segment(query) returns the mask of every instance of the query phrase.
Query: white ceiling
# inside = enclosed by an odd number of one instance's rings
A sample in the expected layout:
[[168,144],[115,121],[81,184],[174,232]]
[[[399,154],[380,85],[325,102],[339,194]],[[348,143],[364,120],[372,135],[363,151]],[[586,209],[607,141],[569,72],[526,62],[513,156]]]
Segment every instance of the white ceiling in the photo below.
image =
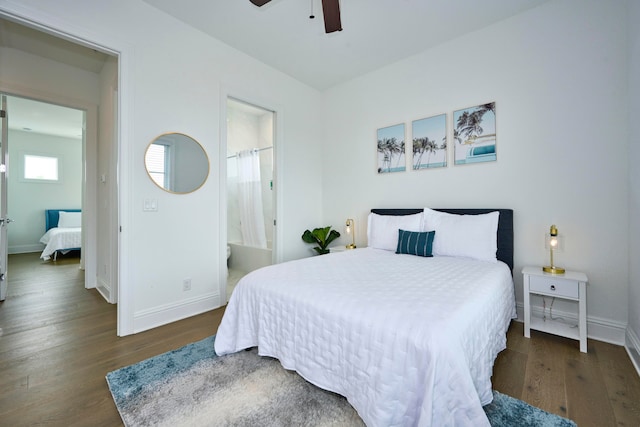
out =
[[[260,9],[246,0],[143,0],[147,3],[247,54],[319,90],[324,90],[452,39],[487,26],[541,4],[549,0],[342,0],[340,4],[343,31],[325,35],[320,0],[274,0]],[[0,47],[12,48],[70,65],[90,72],[99,73],[108,55],[10,21],[0,19]],[[81,114],[71,109],[13,98],[10,102],[9,127],[15,129],[29,128],[36,132],[74,138],[81,134]],[[312,4],[316,18],[309,20]]]
[[7,105],[9,129],[76,139],[82,138],[83,116],[83,111],[28,99],[11,96],[7,96]]
[[[259,9],[247,0],[143,0],[149,4],[249,55],[319,90],[324,90],[452,39],[477,30],[541,4],[549,0],[341,0],[340,5],[343,31],[325,35],[320,0],[274,0]],[[312,3],[316,18],[309,20]]]

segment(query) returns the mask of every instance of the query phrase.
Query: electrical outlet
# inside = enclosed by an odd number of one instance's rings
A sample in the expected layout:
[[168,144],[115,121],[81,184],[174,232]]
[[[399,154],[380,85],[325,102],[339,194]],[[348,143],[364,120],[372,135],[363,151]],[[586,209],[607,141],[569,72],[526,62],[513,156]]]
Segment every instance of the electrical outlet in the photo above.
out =
[[190,291],[191,289],[191,279],[189,278],[183,280],[183,291]]

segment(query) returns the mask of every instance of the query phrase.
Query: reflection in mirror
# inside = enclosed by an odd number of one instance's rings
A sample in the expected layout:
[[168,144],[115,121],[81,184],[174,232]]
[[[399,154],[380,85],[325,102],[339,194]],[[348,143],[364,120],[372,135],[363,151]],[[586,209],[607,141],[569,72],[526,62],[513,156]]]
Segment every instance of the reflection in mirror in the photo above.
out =
[[150,143],[145,154],[145,166],[148,174],[155,184],[167,191],[180,194],[193,192],[202,186],[206,180],[209,172],[209,160],[203,147],[195,139],[180,133],[168,133],[159,136]]

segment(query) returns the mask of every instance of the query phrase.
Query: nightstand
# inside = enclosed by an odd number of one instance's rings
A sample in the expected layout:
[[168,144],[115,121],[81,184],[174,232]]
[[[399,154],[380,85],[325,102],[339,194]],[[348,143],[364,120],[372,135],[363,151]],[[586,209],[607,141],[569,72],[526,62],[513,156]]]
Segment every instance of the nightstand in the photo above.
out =
[[328,248],[330,252],[331,253],[342,252],[348,249],[344,246],[336,246],[334,247],[330,247]]
[[[545,273],[541,267],[525,267],[522,271],[524,282],[524,336],[530,339],[530,330],[533,329],[573,339],[580,340],[580,352],[587,352],[586,296],[586,286],[588,279],[583,272],[567,271],[561,275]],[[531,316],[530,298],[531,294],[578,302],[578,323],[577,327],[558,320],[553,320],[549,318],[544,319]]]

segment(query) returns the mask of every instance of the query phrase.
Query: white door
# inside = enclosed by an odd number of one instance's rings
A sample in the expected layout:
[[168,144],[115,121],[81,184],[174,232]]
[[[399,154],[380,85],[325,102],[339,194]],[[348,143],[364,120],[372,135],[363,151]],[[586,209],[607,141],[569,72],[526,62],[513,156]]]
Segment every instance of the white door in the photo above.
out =
[[8,286],[8,275],[7,271],[8,255],[7,226],[11,221],[7,216],[7,178],[8,148],[8,117],[6,95],[1,95],[1,109],[0,109],[2,136],[0,142],[1,147],[0,154],[0,301],[5,300]]

